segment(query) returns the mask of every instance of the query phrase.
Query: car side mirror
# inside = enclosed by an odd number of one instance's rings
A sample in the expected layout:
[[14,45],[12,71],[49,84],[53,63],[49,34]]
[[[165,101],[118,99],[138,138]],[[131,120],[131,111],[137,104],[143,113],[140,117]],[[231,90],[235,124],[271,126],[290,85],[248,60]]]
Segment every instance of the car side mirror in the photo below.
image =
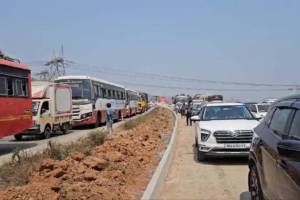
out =
[[295,160],[300,161],[300,141],[292,140],[283,140],[279,142],[277,146],[277,149],[280,155],[286,157],[286,158],[290,158],[291,160]]
[[200,121],[200,116],[198,115],[193,116],[191,117],[191,121]]

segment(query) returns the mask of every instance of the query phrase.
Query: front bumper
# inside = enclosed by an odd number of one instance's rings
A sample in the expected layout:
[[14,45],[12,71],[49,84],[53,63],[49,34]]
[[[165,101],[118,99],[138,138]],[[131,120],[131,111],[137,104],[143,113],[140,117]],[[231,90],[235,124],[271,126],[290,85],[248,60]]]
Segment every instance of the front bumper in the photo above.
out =
[[22,131],[22,135],[36,135],[41,134],[40,130],[40,126],[38,125],[33,127],[29,129],[28,129],[23,132]]
[[[206,155],[209,156],[218,157],[222,157],[226,156],[233,157],[237,156],[238,157],[248,157],[249,155],[250,148],[251,144],[247,144],[229,144],[230,145],[234,145],[238,146],[234,148],[228,148],[228,144],[215,144],[214,145],[210,144],[199,144],[199,146],[198,150],[202,152]],[[241,147],[237,147],[240,145]]]

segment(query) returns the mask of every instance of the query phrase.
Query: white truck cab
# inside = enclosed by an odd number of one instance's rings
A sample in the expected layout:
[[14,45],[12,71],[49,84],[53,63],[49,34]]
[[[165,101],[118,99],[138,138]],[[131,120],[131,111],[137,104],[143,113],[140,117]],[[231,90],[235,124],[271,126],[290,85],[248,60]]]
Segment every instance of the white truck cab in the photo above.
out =
[[23,135],[40,135],[44,138],[49,138],[53,133],[58,132],[67,133],[72,125],[72,95],[70,86],[67,85],[41,81],[32,82],[32,104],[33,122],[33,126],[29,129],[18,135],[17,140],[21,140]]

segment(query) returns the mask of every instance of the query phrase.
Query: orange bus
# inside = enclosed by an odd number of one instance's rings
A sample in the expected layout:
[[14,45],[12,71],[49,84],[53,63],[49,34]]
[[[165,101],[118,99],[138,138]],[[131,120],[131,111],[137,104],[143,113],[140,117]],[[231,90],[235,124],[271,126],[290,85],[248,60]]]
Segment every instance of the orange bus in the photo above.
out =
[[27,66],[18,62],[14,60],[8,60],[0,59],[0,138],[6,136],[11,135],[15,135],[16,138],[19,138],[17,134],[31,127],[32,127],[32,111],[31,88],[31,73]]

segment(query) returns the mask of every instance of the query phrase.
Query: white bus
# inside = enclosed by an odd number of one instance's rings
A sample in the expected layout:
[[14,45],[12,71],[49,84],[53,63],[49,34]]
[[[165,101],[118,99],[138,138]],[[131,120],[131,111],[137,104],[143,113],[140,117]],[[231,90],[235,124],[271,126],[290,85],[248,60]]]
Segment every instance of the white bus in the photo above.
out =
[[103,80],[87,76],[64,76],[56,79],[55,82],[68,84],[72,87],[73,117],[73,126],[88,125],[94,125],[98,127],[100,123],[106,122],[106,104],[110,103],[115,113],[114,119],[117,120],[122,119],[125,113],[125,99],[126,95],[124,86],[113,83]]
[[136,91],[128,89],[126,89],[126,115],[124,116],[129,117],[133,115],[137,114],[138,108],[138,104],[140,97],[139,93]]

